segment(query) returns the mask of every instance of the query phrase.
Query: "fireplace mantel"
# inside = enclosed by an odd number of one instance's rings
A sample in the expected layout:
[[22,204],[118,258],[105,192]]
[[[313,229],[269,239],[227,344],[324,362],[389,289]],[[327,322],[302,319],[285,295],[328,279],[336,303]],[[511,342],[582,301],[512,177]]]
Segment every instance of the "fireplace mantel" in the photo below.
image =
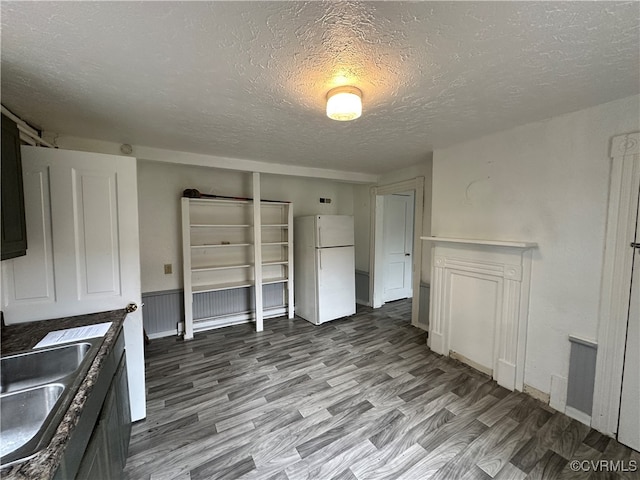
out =
[[446,356],[451,355],[493,376],[500,385],[512,390],[523,390],[527,322],[528,318],[531,259],[531,251],[538,245],[534,242],[472,239],[434,236],[420,239],[433,243],[431,284],[429,346],[435,352]]
[[533,242],[511,241],[493,240],[473,239],[449,237],[442,237],[430,236],[428,237],[419,237],[423,240],[438,243],[447,243],[462,244],[479,245],[516,248],[528,249],[537,247],[537,243]]

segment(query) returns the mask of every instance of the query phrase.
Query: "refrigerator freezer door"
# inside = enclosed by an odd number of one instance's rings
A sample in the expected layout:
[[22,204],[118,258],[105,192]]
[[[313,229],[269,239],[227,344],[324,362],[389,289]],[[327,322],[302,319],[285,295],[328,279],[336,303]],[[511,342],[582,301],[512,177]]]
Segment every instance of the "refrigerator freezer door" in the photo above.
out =
[[355,314],[355,270],[354,247],[350,247],[340,247],[316,250],[318,278],[318,324],[331,320]]
[[316,218],[316,227],[317,231],[316,240],[316,247],[320,248],[344,246],[354,245],[354,221],[352,216],[344,215],[318,215]]

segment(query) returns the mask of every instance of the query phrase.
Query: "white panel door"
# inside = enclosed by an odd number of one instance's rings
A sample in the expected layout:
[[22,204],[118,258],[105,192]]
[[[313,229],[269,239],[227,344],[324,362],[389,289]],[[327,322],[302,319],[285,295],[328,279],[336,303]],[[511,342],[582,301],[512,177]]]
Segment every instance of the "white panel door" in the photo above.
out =
[[355,314],[355,266],[354,247],[335,247],[324,249],[317,249],[318,295],[318,324],[327,321]]
[[[3,261],[3,308],[8,324],[125,308],[130,303],[141,305],[136,158],[26,146],[22,148],[22,162],[26,180],[25,205],[28,226],[27,235],[30,246],[34,238],[34,249],[29,248],[23,262]],[[132,420],[138,420],[146,417],[142,312],[138,311],[128,315],[124,323]]]
[[631,292],[626,345],[619,420],[618,441],[636,450],[640,450],[640,222],[636,220],[636,233],[634,242],[636,246],[634,255],[632,277]]
[[342,215],[318,215],[316,222],[317,235],[316,239],[317,241],[316,246],[320,248],[328,247],[345,246],[354,245],[354,221],[352,216]]
[[[25,203],[26,226],[28,235],[28,246],[27,255],[13,259],[9,261],[2,262],[3,308],[7,316],[7,307],[17,310],[26,309],[25,318],[31,318],[28,311],[33,307],[37,312],[52,308],[55,304],[57,296],[54,280],[53,249],[49,179],[49,167],[45,164],[32,164],[26,165],[23,160],[23,176]],[[6,319],[10,322],[14,320],[10,316]]]
[[383,218],[384,291],[383,296],[385,302],[412,297],[412,266],[413,234],[413,195],[384,195]]

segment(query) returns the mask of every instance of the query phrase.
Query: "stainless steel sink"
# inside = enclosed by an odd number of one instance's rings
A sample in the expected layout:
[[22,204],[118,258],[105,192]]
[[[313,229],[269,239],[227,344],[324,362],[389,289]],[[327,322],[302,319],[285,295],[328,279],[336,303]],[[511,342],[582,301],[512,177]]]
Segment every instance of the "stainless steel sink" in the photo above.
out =
[[93,360],[102,341],[102,337],[71,344],[26,352],[0,358],[0,465],[5,466],[28,459],[48,444],[69,407]]
[[36,437],[37,433],[44,427],[45,421],[52,413],[65,388],[63,384],[56,383],[32,388],[1,396],[0,401],[0,448],[0,453],[2,457],[17,450]]
[[40,350],[36,350],[16,355],[0,358],[0,393],[7,393],[57,381],[73,373],[80,365],[91,347],[91,343],[85,342]]

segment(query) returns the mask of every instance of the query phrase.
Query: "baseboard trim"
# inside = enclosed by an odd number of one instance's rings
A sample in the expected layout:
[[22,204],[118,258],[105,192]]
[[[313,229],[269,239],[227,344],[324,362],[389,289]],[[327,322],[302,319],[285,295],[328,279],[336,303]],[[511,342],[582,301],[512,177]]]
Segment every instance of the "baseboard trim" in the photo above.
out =
[[498,359],[497,364],[496,375],[494,376],[498,384],[506,388],[511,390],[515,384],[516,372],[516,368],[515,364],[506,361],[502,359]]
[[527,394],[533,398],[542,402],[549,405],[550,399],[550,394],[549,394],[527,384],[524,384],[523,392]]
[[564,413],[568,416],[588,426],[591,426],[591,416],[572,407],[568,406],[565,409]]
[[[255,318],[255,314],[252,312],[243,312],[235,314],[226,315],[194,320],[194,332],[198,332],[220,328],[240,324],[253,322]],[[274,308],[268,308],[264,310],[263,318],[266,319],[273,318],[286,315],[286,307],[278,307]]]
[[450,350],[448,355],[452,358],[472,367],[473,368],[491,377],[493,376],[493,370],[482,365],[454,351]]
[[173,336],[179,336],[178,329],[174,330],[159,332],[152,333],[147,335],[147,337],[151,340]]

